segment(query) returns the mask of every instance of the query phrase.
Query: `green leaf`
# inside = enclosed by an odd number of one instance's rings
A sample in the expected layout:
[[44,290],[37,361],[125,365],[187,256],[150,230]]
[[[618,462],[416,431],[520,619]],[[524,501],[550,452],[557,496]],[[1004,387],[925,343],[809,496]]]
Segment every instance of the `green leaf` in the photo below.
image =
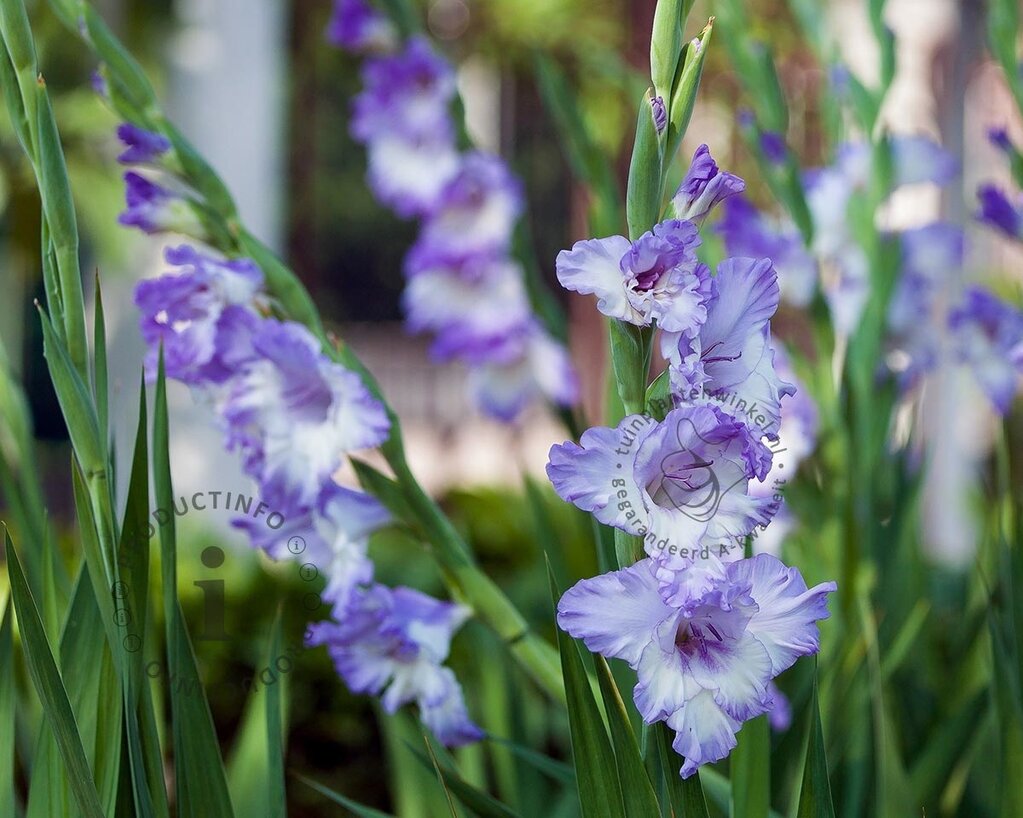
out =
[[613,320],[609,322],[610,338],[610,353],[615,378],[626,415],[640,414],[644,411],[653,334],[650,328],[641,328],[623,321]]
[[27,584],[20,561],[5,526],[5,548],[11,585],[11,593],[19,624],[26,661],[34,686],[43,706],[66,768],[68,782],[79,809],[86,818],[102,818],[103,812],[89,766],[76,720],[44,630],[36,603]]
[[37,180],[56,261],[60,290],[68,353],[80,377],[87,378],[88,349],[84,300],[79,263],[79,241],[75,211],[62,146],[45,84],[40,76],[36,86],[37,135],[38,139]]
[[[571,637],[558,627],[557,637],[566,689],[573,758],[583,818],[614,818],[623,814],[624,804],[614,755],[600,710],[594,697],[579,650]],[[556,603],[561,595],[548,565],[552,597]]]
[[[199,676],[194,653],[177,597],[176,580],[176,547],[174,515],[164,515],[159,528],[163,573],[163,596],[166,615],[167,662],[168,678],[175,680],[170,686],[173,744],[176,767],[175,780],[179,815],[183,818],[202,818],[209,815],[230,818],[233,812],[218,740],[205,692]],[[157,508],[173,508],[173,489],[170,470],[168,417],[166,399],[165,373],[161,353],[154,404],[153,445],[153,481]]]
[[679,74],[675,81],[670,101],[669,118],[664,156],[664,167],[668,167],[674,158],[676,152],[684,137],[692,117],[701,81],[703,69],[706,60],[713,31],[713,18],[706,26],[697,38],[685,46],[679,65]]
[[363,489],[377,498],[391,513],[397,519],[402,521],[416,528],[416,517],[400,487],[396,482],[372,466],[355,458],[350,458],[350,462]]
[[[152,438],[152,469],[155,507],[162,509],[172,509],[174,501],[169,454],[170,449],[164,353],[161,345],[158,357],[158,368],[154,399]],[[176,558],[175,514],[161,515],[158,529],[161,554],[161,580],[164,623],[168,626],[175,614],[177,606],[177,581]]]
[[[283,724],[284,716],[281,699],[281,688],[284,683],[283,673],[278,684],[264,685],[266,699],[265,710],[267,743],[266,754],[267,762],[268,816],[286,816],[286,796],[284,767],[285,745],[283,733]],[[267,667],[273,667],[276,660],[281,655],[281,627],[282,613],[279,608],[271,631],[267,652]]]
[[730,765],[732,785],[731,794],[731,818],[768,818],[770,810],[770,728],[766,715],[746,721],[737,736],[737,745],[730,757]]
[[482,818],[515,818],[518,814],[506,805],[464,780],[451,765],[439,763],[431,745],[427,743],[429,754],[410,746],[409,750],[416,759],[427,768],[435,771],[446,791],[474,813]]
[[493,736],[487,736],[488,741],[506,748],[514,754],[521,758],[531,766],[551,778],[562,783],[575,785],[575,773],[571,766],[510,740]]
[[836,818],[832,798],[819,707],[817,678],[815,672],[810,703],[810,718],[804,767],[796,818]]
[[[159,743],[154,731],[147,737],[143,728],[148,723],[155,723],[155,718],[143,711],[147,700],[143,695],[143,689],[147,684],[143,669],[149,605],[149,530],[148,427],[144,381],[140,381],[139,415],[125,511],[118,548],[118,581],[111,590],[115,601],[115,621],[119,627],[120,644],[113,649],[124,651],[124,660],[121,664],[124,674],[125,725],[136,812],[142,816],[154,815],[164,787]],[[152,758],[152,747],[156,745],[156,757]]]
[[[116,674],[103,623],[101,610],[96,600],[87,564],[83,563],[77,577],[60,636],[60,662],[62,675],[68,682],[69,701],[76,716],[83,744],[93,770],[101,802],[108,814],[114,804],[121,761],[122,737],[122,702],[120,681]],[[64,774],[61,769],[54,771],[59,775]]]
[[40,314],[44,345],[44,354],[61,410],[67,426],[72,445],[87,478],[99,473],[105,473],[105,465],[98,424],[89,391],[63,346],[56,337],[49,317],[40,309]]
[[[1010,546],[1007,539],[999,547],[999,583],[995,601],[990,610],[989,623],[993,664],[992,681],[992,696],[998,724],[1001,800],[999,815],[1003,818],[1023,814],[1023,790],[1018,785],[1018,771],[1023,768],[1023,629],[1023,605],[1018,596],[1023,584],[1023,558],[1019,548]],[[1007,526],[1002,536],[1009,537],[1009,531]]]
[[626,212],[630,239],[635,240],[659,222],[663,189],[662,166],[662,144],[656,130],[651,105],[652,101],[649,89],[643,96],[639,106],[633,151],[629,171],[626,204]]
[[664,98],[665,104],[670,104],[673,81],[682,55],[682,42],[686,21],[695,0],[658,0],[655,9],[651,35],[650,64],[651,76],[656,94]]
[[912,792],[916,801],[922,803],[926,801],[930,794],[940,791],[944,783],[949,780],[957,764],[961,762],[965,748],[969,747],[977,734],[986,727],[984,717],[990,706],[990,699],[987,691],[981,691],[947,717],[939,721],[934,729],[920,743],[922,750],[909,772]]
[[669,370],[665,369],[647,388],[646,392],[644,413],[658,422],[663,421],[666,415],[673,407],[669,375]]
[[623,700],[607,663],[602,656],[595,656],[594,660],[599,684],[608,719],[625,809],[625,815],[640,818],[657,815],[659,811],[659,805],[644,764],[640,749]]
[[1019,108],[1023,111],[1023,79],[1019,71],[1020,58],[1017,46],[1020,26],[1020,10],[1017,0],[992,0],[987,5],[988,40],[993,54],[1001,65],[1007,82]]
[[105,444],[109,434],[109,413],[108,408],[109,394],[108,363],[106,339],[106,326],[101,287],[98,273],[95,278],[94,332],[93,355],[93,388],[99,429],[102,440]]
[[0,605],[2,616],[0,620],[0,668],[5,669],[0,674],[0,815],[15,816],[14,762],[15,715],[16,699],[14,685],[13,643],[11,613],[10,606],[6,597]]
[[175,762],[177,797],[179,813],[184,818],[203,818],[210,815],[227,818],[234,815],[231,803],[218,740],[208,703],[198,672],[192,644],[184,625],[183,615],[179,606],[169,626],[168,658],[169,678],[174,679],[171,689],[173,741]]
[[682,778],[680,774],[682,760],[672,747],[673,733],[663,721],[650,727],[650,740],[654,742],[653,748],[657,752],[668,798],[668,802],[675,818],[709,818],[706,800],[698,771],[688,778]]
[[389,814],[358,803],[340,794],[317,782],[298,773],[292,772],[292,775],[307,786],[314,790],[335,803],[346,808],[359,818],[394,818]]

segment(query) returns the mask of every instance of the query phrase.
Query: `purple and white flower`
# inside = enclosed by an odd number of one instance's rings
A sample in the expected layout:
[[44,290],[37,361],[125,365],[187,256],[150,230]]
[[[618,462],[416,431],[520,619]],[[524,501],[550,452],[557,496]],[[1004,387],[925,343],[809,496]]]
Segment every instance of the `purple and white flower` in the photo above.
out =
[[771,343],[770,319],[776,311],[780,295],[776,273],[769,259],[729,258],[720,264],[717,275],[711,281],[711,293],[706,305],[706,319],[691,332],[665,332],[662,337],[662,353],[669,362],[671,388],[677,402],[687,403],[711,398],[768,436],[775,437],[780,421],[780,399],[794,390],[778,376],[774,366],[774,350]]
[[165,250],[166,263],[181,269],[177,272],[138,282],[133,299],[140,312],[140,329],[147,345],[146,370],[149,380],[155,379],[160,345],[163,344],[165,365],[168,377],[193,385],[224,382],[251,352],[250,338],[260,319],[255,310],[259,306],[263,276],[257,265],[246,259],[224,260],[205,255],[186,245]]
[[296,543],[300,544],[303,561],[310,563],[326,576],[327,584],[321,596],[342,608],[358,587],[371,584],[374,574],[374,565],[367,555],[369,536],[392,521],[390,513],[371,495],[343,487],[329,480],[324,486],[314,507],[302,513],[289,515],[281,525],[274,529],[264,521],[247,516],[231,521],[236,527],[246,530],[253,545],[263,550],[274,560],[294,560]]
[[463,156],[457,172],[442,190],[435,208],[425,216],[420,237],[413,251],[418,254],[445,254],[464,257],[469,255],[508,252],[514,229],[523,207],[523,196],[520,183],[510,172],[507,166],[499,157],[476,150]]
[[747,426],[713,405],[696,405],[673,409],[660,424],[642,415],[629,415],[615,428],[595,427],[585,431],[578,444],[570,441],[551,448],[547,473],[559,497],[594,515],[601,522],[643,538],[645,550],[664,571],[665,581],[699,561],[729,561],[741,557],[743,540],[755,527],[768,524],[778,504],[771,498],[752,497],[748,491],[751,479],[763,480],[771,464],[771,452]]
[[335,0],[333,11],[327,30],[327,39],[331,44],[348,51],[358,53],[390,50],[397,44],[397,32],[389,19],[378,11],[366,0]]
[[558,279],[566,289],[583,294],[596,294],[598,310],[605,315],[640,326],[649,326],[656,321],[659,327],[670,332],[690,332],[707,319],[706,302],[711,292],[710,272],[697,258],[695,249],[701,243],[695,225],[690,221],[670,220],[657,225],[633,243],[621,236],[579,241],[569,250],[560,251],[556,262]]
[[755,532],[754,551],[780,557],[782,544],[794,524],[794,518],[781,498],[781,492],[786,482],[794,476],[803,460],[811,454],[816,447],[819,424],[818,409],[806,388],[798,379],[783,348],[779,346],[775,351],[775,366],[780,377],[793,385],[794,392],[781,398],[781,420],[777,441],[770,446],[773,457],[770,470],[762,482],[750,482],[750,495],[758,497],[773,498],[779,505],[769,527]]
[[962,303],[949,313],[949,325],[953,332],[959,360],[970,368],[980,385],[1001,415],[1007,414],[1018,389],[1019,376],[1023,373],[1023,312],[982,288],[974,287],[967,290]]
[[410,588],[374,585],[354,592],[345,605],[334,610],[335,621],[320,622],[311,626],[307,640],[310,645],[325,645],[341,677],[353,692],[380,696],[383,707],[390,713],[413,701],[419,706],[421,719],[446,746],[458,746],[482,739],[483,733],[469,718],[461,688],[452,672],[442,664],[449,655],[452,636],[471,615],[464,606],[439,601]]
[[808,588],[798,571],[765,554],[716,567],[698,590],[667,600],[651,561],[645,559],[628,568],[581,581],[564,594],[558,605],[558,626],[580,640],[592,651],[627,662],[638,674],[633,698],[646,724],[664,721],[677,733],[672,747],[685,758],[680,775],[690,777],[700,765],[725,758],[736,745],[735,735],[744,721],[770,711],[775,705],[771,681],[801,657],[819,650],[818,621],[828,617],[827,595],[837,589],[833,581]]
[[938,295],[941,288],[964,263],[965,237],[960,226],[941,222],[903,231],[899,236],[902,254],[901,272],[888,306],[886,348],[887,365],[895,374],[900,388],[906,390],[917,384],[939,361],[940,335],[935,319]]
[[518,416],[529,404],[538,399],[544,399],[558,406],[571,406],[578,400],[579,388],[578,379],[565,347],[550,336],[533,318],[512,336],[515,347],[508,346],[500,359],[483,362],[472,368],[469,374],[469,388],[474,400],[487,414],[501,421],[509,422]]
[[369,186],[378,200],[403,218],[426,215],[439,207],[442,193],[458,172],[460,164],[460,158],[451,136],[441,125],[433,132],[415,136],[406,135],[397,131],[376,136],[367,146]]
[[449,107],[456,92],[454,71],[449,63],[436,53],[424,37],[413,37],[399,53],[371,58],[364,63],[362,74],[364,88],[354,100],[351,127],[352,137],[365,144],[389,134],[398,134],[411,138],[426,137],[440,129],[451,135]]
[[130,171],[124,174],[125,183],[126,209],[118,216],[118,222],[124,226],[133,226],[148,234],[172,232],[189,236],[202,240],[206,235],[206,230],[197,212],[195,204],[187,194],[177,192],[152,181],[137,173]]
[[382,405],[369,393],[359,376],[322,355],[318,340],[300,324],[265,319],[252,339],[254,355],[231,380],[221,412],[228,429],[228,444],[242,450],[246,471],[260,482],[263,499],[283,512],[312,506],[347,452],[381,445],[389,434],[389,421]]
[[421,271],[410,277],[403,296],[408,328],[414,331],[431,331],[437,335],[431,350],[436,359],[445,360],[455,357],[467,361],[482,362],[500,360],[516,355],[520,348],[519,333],[533,318],[520,267],[504,256],[488,258],[478,257],[455,268],[440,266]]
[[759,211],[744,197],[736,196],[725,200],[723,216],[715,228],[724,241],[728,256],[739,257],[766,258],[771,260],[777,272],[781,300],[798,307],[807,307],[816,291],[819,274],[817,262],[807,249],[797,228],[790,220],[774,220]]
[[727,198],[742,192],[745,188],[745,182],[740,178],[726,171],[721,171],[711,155],[707,145],[703,144],[696,151],[688,171],[672,199],[672,204],[677,218],[698,223],[702,221],[714,207]]

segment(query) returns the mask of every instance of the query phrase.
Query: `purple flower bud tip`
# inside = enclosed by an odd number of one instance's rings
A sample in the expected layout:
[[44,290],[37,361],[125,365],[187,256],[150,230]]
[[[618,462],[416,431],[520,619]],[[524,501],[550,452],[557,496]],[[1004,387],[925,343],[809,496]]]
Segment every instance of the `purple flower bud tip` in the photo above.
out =
[[977,215],[978,220],[1002,232],[1012,238],[1023,239],[1023,214],[1018,207],[1014,206],[1005,194],[995,186],[990,184],[984,184],[978,190],[978,197],[980,204],[980,210]]
[[206,231],[192,203],[183,195],[162,186],[137,173],[130,171],[124,175],[126,187],[126,209],[118,217],[119,223],[125,226],[134,226],[149,234],[175,232],[201,239],[205,237]]
[[719,169],[706,145],[701,145],[695,153],[690,167],[672,200],[676,215],[680,219],[701,222],[714,207],[727,198],[743,191],[745,187],[744,181],[733,174]]
[[126,122],[117,127],[117,136],[126,148],[118,157],[118,161],[123,164],[141,164],[152,163],[156,161],[171,148],[171,141],[162,134],[150,131]]
[[993,127],[988,130],[988,139],[994,146],[1007,153],[1013,152],[1013,145],[1008,135],[1007,127]]
[[657,96],[651,99],[652,113],[655,126],[657,133],[661,134],[664,130],[667,124],[667,111],[662,96]]
[[830,82],[835,91],[838,96],[843,97],[848,93],[851,81],[851,75],[847,66],[841,63],[834,63],[829,70],[829,76]]
[[95,93],[102,98],[109,99],[109,90],[106,79],[98,68],[92,72],[90,76],[90,85]]
[[768,161],[777,165],[785,162],[787,155],[787,147],[783,136],[775,132],[765,131],[760,136],[760,147]]

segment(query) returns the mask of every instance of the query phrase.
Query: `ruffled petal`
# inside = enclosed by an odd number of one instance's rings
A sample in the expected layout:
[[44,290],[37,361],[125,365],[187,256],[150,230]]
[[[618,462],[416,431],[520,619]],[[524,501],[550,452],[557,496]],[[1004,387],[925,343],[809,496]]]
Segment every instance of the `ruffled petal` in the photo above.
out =
[[656,626],[674,613],[661,599],[657,589],[658,585],[648,560],[643,560],[628,568],[583,580],[565,592],[558,604],[557,620],[560,627],[574,637],[582,639],[588,648],[607,657],[620,658],[634,666],[638,663],[644,649],[653,639]]
[[626,237],[612,236],[604,239],[593,239],[577,242],[571,250],[562,250],[558,255],[556,265],[558,280],[566,289],[582,294],[593,294],[597,296],[598,310],[605,315],[623,320],[630,320],[633,315],[625,290],[623,273],[620,266],[622,258],[629,252],[632,245]]
[[552,447],[546,472],[559,496],[581,509],[592,513],[600,521],[634,534],[647,526],[646,509],[641,488],[637,483],[634,468],[638,451],[644,440],[657,427],[653,419],[640,415],[631,415],[622,420],[617,428],[593,427],[583,434],[578,445],[571,441]]
[[[649,724],[665,719],[684,705],[687,696],[693,696],[698,689],[684,674],[680,658],[677,652],[665,652],[657,641],[651,641],[643,650],[638,662],[637,669],[638,681],[634,689],[634,701],[644,721]],[[667,624],[674,628],[674,617]]]
[[724,759],[737,744],[735,734],[741,726],[740,722],[729,715],[715,700],[712,692],[705,689],[688,701],[684,706],[669,717],[667,724],[677,733],[672,745],[676,752],[686,758],[679,774],[684,778],[689,778],[702,764]]
[[825,582],[809,590],[797,569],[788,567],[771,555],[762,554],[732,564],[727,568],[730,581],[751,583],[750,593],[759,608],[748,623],[748,630],[767,650],[772,666],[772,676],[776,676],[794,663],[798,657],[815,653],[819,648],[819,632],[816,622],[829,616],[826,596],[837,589],[835,582]]

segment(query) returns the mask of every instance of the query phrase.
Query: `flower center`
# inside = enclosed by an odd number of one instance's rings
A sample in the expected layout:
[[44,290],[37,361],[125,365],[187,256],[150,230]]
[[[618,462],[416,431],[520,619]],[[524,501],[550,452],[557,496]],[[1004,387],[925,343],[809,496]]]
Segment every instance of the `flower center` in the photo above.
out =
[[657,284],[664,272],[664,265],[657,264],[647,271],[635,274],[633,287],[635,291],[646,292],[652,290]]
[[733,356],[711,356],[710,353],[716,348],[722,344],[722,341],[717,341],[701,354],[701,361],[704,363],[711,363],[723,361],[734,361],[742,357],[742,351]]

